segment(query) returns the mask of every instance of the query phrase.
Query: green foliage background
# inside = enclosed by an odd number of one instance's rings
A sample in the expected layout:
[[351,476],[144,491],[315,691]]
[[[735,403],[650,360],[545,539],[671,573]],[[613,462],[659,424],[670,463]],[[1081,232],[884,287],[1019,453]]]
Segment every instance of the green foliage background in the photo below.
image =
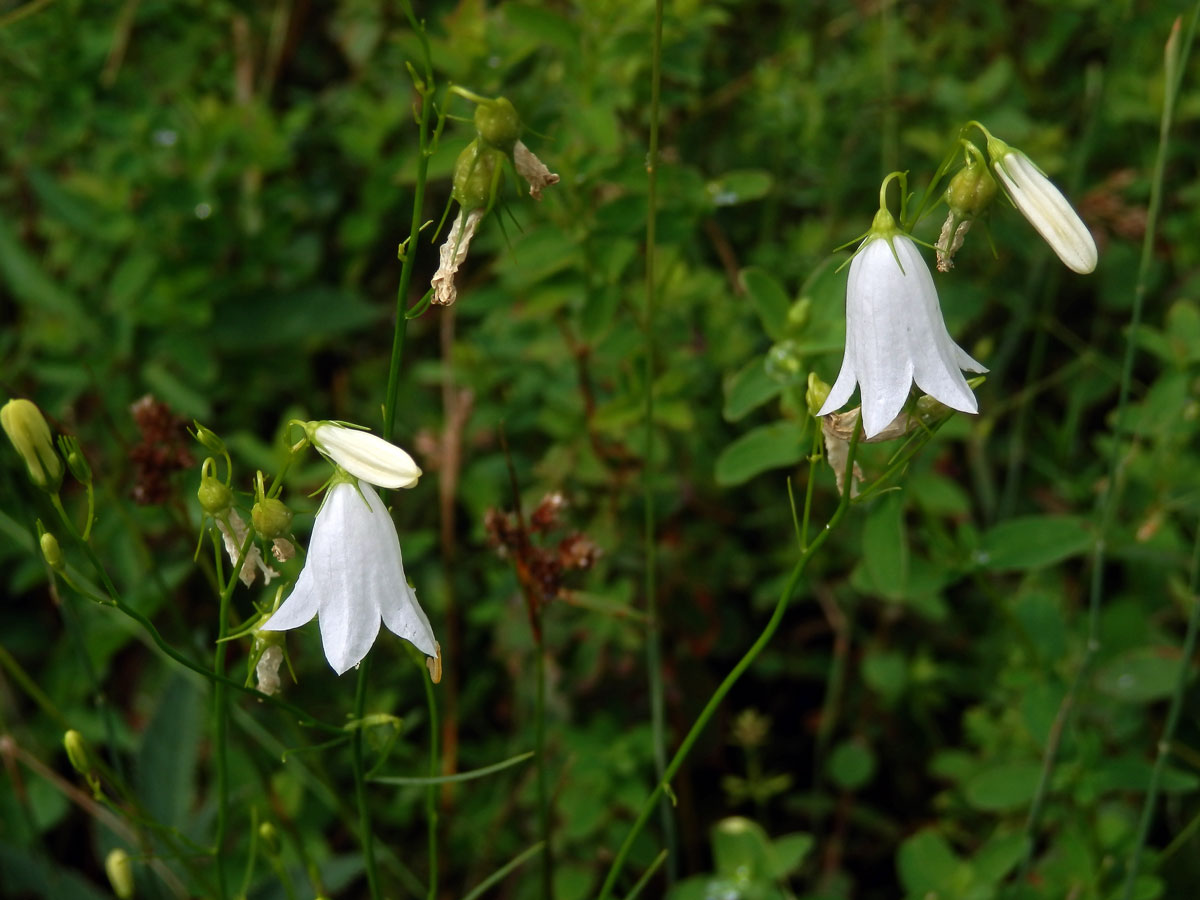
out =
[[[534,645],[515,576],[487,543],[485,512],[512,506],[502,432],[526,510],[554,490],[603,556],[546,615],[549,733],[558,900],[591,897],[653,782],[642,611],[642,471],[647,466],[660,521],[656,536],[669,749],[761,628],[796,553],[785,478],[804,484],[811,435],[802,392],[810,369],[831,381],[840,363],[845,276],[831,250],[867,229],[882,176],[902,168],[922,187],[965,120],[978,117],[1066,188],[1102,249],[1094,276],[1072,276],[1002,200],[938,283],[950,333],[992,371],[978,392],[981,416],[953,419],[890,492],[857,507],[808,572],[781,632],[733,693],[674,784],[678,830],[675,898],[707,896],[713,870],[751,871],[730,897],[1119,897],[1143,795],[1181,658],[1190,553],[1200,506],[1200,341],[1196,62],[1184,76],[1119,472],[1119,507],[1107,541],[1099,653],[1064,719],[1067,693],[1086,653],[1088,580],[1158,134],[1164,43],[1178,9],[1157,2],[668,2],[664,27],[655,384],[643,383],[646,169],[653,4],[643,0],[421,5],[440,81],[511,99],[526,124],[525,140],[563,179],[537,205],[508,181],[504,216],[489,216],[459,277],[460,302],[410,322],[397,437],[427,472],[419,487],[394,499],[408,570],[442,643],[447,673],[438,691],[447,764],[472,770],[531,749]],[[35,399],[57,430],[78,435],[97,474],[101,517],[93,538],[123,594],[185,652],[207,660],[216,628],[211,559],[191,560],[200,523],[195,470],[177,475],[167,503],[135,506],[131,404],[147,393],[220,432],[234,452],[240,490],[284,460],[289,418],[337,418],[378,427],[417,153],[410,74],[420,46],[396,3],[55,2],[0,6],[0,393]],[[206,685],[165,661],[131,622],[51,587],[31,523],[54,518],[7,446],[0,453],[0,630],[5,777],[0,783],[0,889],[12,896],[105,896],[101,861],[113,842],[60,748],[66,726],[121,759],[148,813],[204,846],[214,817]],[[330,895],[363,896],[345,751],[282,754],[322,741],[281,712],[238,698],[231,742],[236,822],[225,863],[240,874],[256,816],[277,823],[293,878],[312,868]],[[527,764],[440,793],[443,896],[459,897],[537,839],[533,767]],[[1136,897],[1185,897],[1198,879],[1199,697],[1189,685]],[[375,647],[369,708],[404,718],[383,774],[424,775],[427,723],[420,672],[386,633]],[[373,812],[388,895],[420,896],[428,873],[422,789],[376,785]],[[299,680],[286,698],[331,722],[347,715],[354,688],[328,671],[311,627],[288,637]],[[472,137],[470,124],[450,120],[431,164],[425,219],[440,220],[455,156]],[[314,456],[289,474],[287,494],[303,538],[327,470]],[[1024,877],[1025,827],[1048,741],[1063,741]],[[416,240],[415,302],[438,264],[431,227]],[[534,861],[493,889],[495,897],[539,897]],[[635,845],[632,870],[648,867],[665,840],[653,827]],[[655,392],[656,458],[645,461],[645,391]],[[819,467],[816,522],[837,503],[832,476]],[[271,868],[259,865],[249,895],[283,897]],[[731,814],[753,818],[732,845],[710,826]],[[805,831],[813,849],[790,842],[764,863],[759,843]],[[144,861],[137,867],[144,896],[171,895]],[[119,713],[115,747],[96,707],[100,693]],[[890,447],[864,447],[863,468],[879,475]],[[237,594],[240,617],[271,591]],[[665,869],[644,896],[667,894]],[[235,674],[248,647],[232,645]]]

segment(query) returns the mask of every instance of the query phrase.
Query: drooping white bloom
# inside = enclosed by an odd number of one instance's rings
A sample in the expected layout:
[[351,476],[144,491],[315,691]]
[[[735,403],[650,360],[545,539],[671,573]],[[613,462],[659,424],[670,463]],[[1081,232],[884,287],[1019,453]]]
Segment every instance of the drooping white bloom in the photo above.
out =
[[995,138],[989,138],[988,151],[994,169],[1012,202],[1056,253],[1065,265],[1077,273],[1086,274],[1092,272],[1097,264],[1098,256],[1096,244],[1088,228],[1061,192],[1037,167],[1026,155]]
[[304,425],[310,440],[319,451],[337,465],[356,477],[371,484],[388,489],[413,487],[421,474],[421,470],[407,452],[385,440],[366,431],[347,427],[331,422],[318,422]]
[[818,415],[826,415],[839,409],[850,399],[856,385],[860,387],[864,433],[868,439],[885,430],[905,405],[912,384],[947,406],[963,412],[977,413],[978,405],[960,370],[979,372],[988,371],[953,342],[945,326],[932,276],[915,243],[904,233],[875,228],[850,264],[846,297],[846,343],[841,371]]
[[373,645],[382,620],[389,630],[415,645],[420,651],[436,659],[440,652],[429,623],[405,577],[401,550],[395,526],[380,498],[369,485],[361,482],[338,482],[331,487],[316,518],[305,564],[291,594],[261,628],[272,632],[300,627],[317,615],[326,659],[339,676],[360,662]]

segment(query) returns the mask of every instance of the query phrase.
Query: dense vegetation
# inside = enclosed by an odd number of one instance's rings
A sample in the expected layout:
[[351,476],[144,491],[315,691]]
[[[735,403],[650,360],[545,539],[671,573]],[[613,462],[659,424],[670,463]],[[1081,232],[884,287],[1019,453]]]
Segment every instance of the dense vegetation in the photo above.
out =
[[[1088,276],[1068,271],[1002,194],[971,231],[950,272],[935,275],[949,334],[990,372],[976,390],[980,415],[952,415],[901,467],[890,464],[903,439],[858,447],[867,489],[812,556],[773,637],[717,707],[622,863],[614,895],[672,898],[1187,898],[1200,880],[1200,697],[1191,681],[1200,495],[1200,188],[1195,11],[1143,0],[784,3],[686,0],[665,4],[657,70],[652,0],[547,0],[405,4],[36,0],[0,4],[0,397],[35,400],[55,433],[75,436],[93,471],[96,517],[85,551],[62,521],[86,522],[89,493],[68,473],[57,511],[7,441],[0,445],[0,892],[13,897],[110,897],[104,861],[124,848],[141,897],[465,896],[515,859],[485,896],[595,898],[656,783],[656,746],[669,761],[718,686],[763,631],[801,553],[840,504],[806,394],[809,372],[832,383],[843,356],[847,244],[867,232],[887,173],[906,170],[914,207],[969,119],[1022,149],[1064,189],[1099,244],[1099,266]],[[276,602],[276,585],[226,590],[231,573],[196,497],[207,448],[184,429],[203,424],[229,448],[236,504],[248,520],[257,470],[280,482],[303,548],[330,469],[312,449],[290,459],[294,419],[351,421],[390,435],[424,470],[417,487],[389,495],[408,574],[442,648],[441,682],[432,685],[422,654],[384,630],[359,674],[330,671],[315,624],[287,634],[280,705],[205,677],[216,663],[238,684],[253,673],[253,636],[217,643]],[[423,306],[452,219],[455,161],[476,136],[474,97],[511,100],[528,146],[561,178],[536,203],[505,160],[497,196],[460,268],[454,306]],[[404,336],[397,403],[385,412],[397,316],[415,307]],[[55,570],[40,551],[38,523],[58,537],[64,562]],[[74,767],[62,745],[69,728],[86,741],[86,761]],[[944,206],[918,224],[916,237],[936,241]],[[472,780],[420,780],[509,763]],[[1159,124],[1180,83],[1167,144]],[[278,567],[290,584],[304,554]],[[369,819],[374,861],[358,837]]]

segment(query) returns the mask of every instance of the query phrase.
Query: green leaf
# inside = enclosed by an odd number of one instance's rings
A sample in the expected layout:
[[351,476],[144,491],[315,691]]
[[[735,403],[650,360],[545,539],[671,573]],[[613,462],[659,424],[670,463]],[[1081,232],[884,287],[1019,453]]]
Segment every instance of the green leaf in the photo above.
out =
[[1093,539],[1085,518],[1070,516],[1030,516],[1011,519],[1001,523],[983,535],[979,548],[975,554],[975,562],[984,569],[997,571],[1030,569],[1047,566],[1086,551],[1092,544]]
[[962,863],[942,836],[936,830],[924,829],[903,842],[897,854],[897,866],[901,881],[909,895],[937,894],[955,883]]
[[706,186],[709,199],[714,207],[731,206],[762,198],[770,191],[773,181],[769,173],[762,170],[738,170],[729,172],[710,182]]
[[766,877],[770,869],[770,843],[764,829],[754,821],[743,817],[729,817],[718,822],[711,830],[714,860],[716,874],[754,879]]
[[1024,858],[1029,840],[1023,832],[1016,832],[1007,834],[997,833],[975,854],[972,860],[972,866],[978,879],[987,884],[997,884],[1009,874]]
[[813,836],[806,833],[795,833],[782,836],[772,841],[770,849],[771,863],[771,877],[778,879],[785,879],[795,872],[803,863],[816,843]]
[[771,274],[760,268],[752,267],[741,270],[740,276],[741,283],[756,311],[768,336],[775,341],[783,340],[787,335],[787,317],[791,303],[784,288]]
[[715,479],[718,485],[726,487],[742,484],[760,473],[775,468],[792,465],[801,461],[806,456],[805,427],[793,422],[780,422],[758,427],[743,435],[725,448],[717,458],[715,466]]
[[871,510],[864,527],[863,538],[863,562],[871,581],[882,595],[892,600],[903,600],[908,594],[909,562],[908,545],[904,522],[904,499],[899,493],[891,493],[884,496]]
[[1167,648],[1140,647],[1121,654],[1101,667],[1096,674],[1096,686],[1098,690],[1118,700],[1130,703],[1147,703],[1169,696],[1174,690],[1182,663],[1178,651]]
[[0,274],[7,289],[18,302],[39,314],[38,332],[45,332],[44,339],[51,340],[56,351],[67,353],[76,348],[80,342],[94,334],[95,329],[87,314],[81,301],[45,273],[39,264],[20,244],[4,222],[0,222]]
[[204,710],[203,696],[184,675],[176,674],[169,681],[143,737],[136,768],[138,791],[149,814],[155,819],[169,826],[181,827],[186,824],[192,803]]
[[856,790],[867,784],[874,775],[876,768],[876,759],[870,747],[860,740],[851,740],[842,741],[835,747],[828,760],[827,767],[830,777],[840,787],[846,790]]
[[973,776],[964,783],[963,790],[967,803],[975,809],[988,812],[1005,812],[1018,810],[1027,806],[1032,799],[1041,776],[1042,767],[1040,763],[1030,762],[1011,762],[997,765],[984,769]]
[[734,422],[739,420],[780,393],[783,385],[766,372],[763,357],[756,357],[738,372],[726,378],[724,386],[725,390],[724,417],[727,421]]

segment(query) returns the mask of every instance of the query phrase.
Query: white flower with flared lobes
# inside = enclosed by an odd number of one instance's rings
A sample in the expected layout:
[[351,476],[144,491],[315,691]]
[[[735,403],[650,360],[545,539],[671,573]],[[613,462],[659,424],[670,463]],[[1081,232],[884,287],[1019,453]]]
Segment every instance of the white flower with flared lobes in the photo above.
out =
[[328,491],[316,518],[305,564],[290,596],[260,628],[269,632],[296,628],[318,617],[324,652],[329,664],[340,675],[359,663],[369,651],[378,635],[380,623],[436,661],[440,652],[428,619],[407,581],[397,532],[387,509],[370,485],[352,478],[336,482]]
[[945,326],[932,276],[914,241],[899,230],[887,209],[881,209],[870,232],[851,263],[846,291],[846,340],[842,368],[818,415],[833,413],[849,401],[857,385],[861,390],[862,423],[868,440],[883,431],[901,411],[913,384],[948,407],[971,414],[978,411],[977,401],[960,370],[983,373],[988,370],[955,344]]

